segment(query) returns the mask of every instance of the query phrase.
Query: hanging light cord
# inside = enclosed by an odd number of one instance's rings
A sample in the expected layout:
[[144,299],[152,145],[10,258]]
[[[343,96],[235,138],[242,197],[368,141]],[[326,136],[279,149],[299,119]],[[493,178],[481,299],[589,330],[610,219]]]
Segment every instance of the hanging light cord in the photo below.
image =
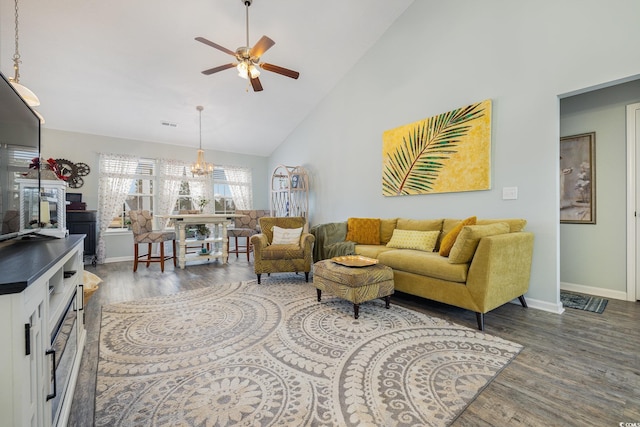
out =
[[197,108],[199,112],[199,149],[202,149],[201,140],[202,142],[202,125],[201,123],[203,106],[198,106]]
[[19,18],[18,0],[15,0],[15,52],[13,56],[14,66],[14,73],[15,71],[14,80],[17,83],[19,83],[19,63],[21,63],[19,49],[19,21],[18,16]]
[[245,1],[246,11],[246,45],[248,49],[249,47],[249,5],[252,3],[249,1]]

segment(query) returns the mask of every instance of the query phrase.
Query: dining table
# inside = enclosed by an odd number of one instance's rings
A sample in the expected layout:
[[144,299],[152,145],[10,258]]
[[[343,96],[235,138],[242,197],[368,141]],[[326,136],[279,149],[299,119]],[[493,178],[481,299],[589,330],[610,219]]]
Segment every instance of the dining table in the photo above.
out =
[[[222,263],[228,263],[228,244],[227,229],[230,223],[236,218],[244,216],[240,214],[229,214],[189,213],[185,214],[155,215],[160,219],[172,221],[174,226],[178,243],[177,251],[179,267],[184,270],[188,260],[193,259],[201,260],[206,259],[220,259]],[[187,227],[201,224],[210,225],[213,227],[212,234],[208,237],[203,239],[187,238]],[[199,253],[187,254],[187,243],[201,243],[206,244]]]

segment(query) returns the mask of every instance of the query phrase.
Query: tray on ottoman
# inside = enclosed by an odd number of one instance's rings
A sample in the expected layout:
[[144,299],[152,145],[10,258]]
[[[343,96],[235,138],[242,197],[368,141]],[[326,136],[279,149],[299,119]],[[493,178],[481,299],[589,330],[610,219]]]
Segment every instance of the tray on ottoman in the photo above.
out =
[[376,263],[360,268],[354,268],[337,263],[332,260],[322,260],[314,264],[313,282],[317,290],[318,301],[321,301],[322,291],[326,291],[336,296],[352,302],[354,306],[354,318],[358,320],[360,303],[379,298],[385,299],[385,307],[389,309],[390,297],[394,292],[393,272],[391,268],[381,264]]

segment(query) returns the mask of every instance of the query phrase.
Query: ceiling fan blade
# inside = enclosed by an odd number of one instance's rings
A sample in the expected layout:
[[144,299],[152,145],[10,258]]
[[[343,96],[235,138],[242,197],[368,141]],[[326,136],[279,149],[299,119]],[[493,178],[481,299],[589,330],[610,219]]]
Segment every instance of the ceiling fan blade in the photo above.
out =
[[268,71],[274,72],[294,79],[298,79],[300,73],[292,70],[271,64],[265,63],[260,63],[260,67]]
[[235,52],[232,51],[226,48],[208,40],[202,37],[196,37],[195,40],[210,46],[230,55],[235,56]]
[[258,77],[254,78],[251,78],[250,81],[253,88],[254,92],[262,91],[263,89],[263,88],[260,81]]
[[202,71],[202,74],[209,75],[231,68],[234,68],[236,65],[232,63],[228,64],[227,64],[216,67]]
[[276,43],[268,37],[263,35],[262,37],[251,49],[249,53],[251,58],[259,58],[270,48]]

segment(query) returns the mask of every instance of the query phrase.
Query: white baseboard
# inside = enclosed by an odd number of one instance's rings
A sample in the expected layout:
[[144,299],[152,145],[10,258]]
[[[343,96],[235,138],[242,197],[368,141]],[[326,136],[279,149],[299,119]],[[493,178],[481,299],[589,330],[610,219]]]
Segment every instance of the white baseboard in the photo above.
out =
[[111,257],[105,258],[104,263],[113,263],[118,262],[133,261],[133,256],[125,256],[121,257]]
[[565,282],[560,282],[560,286],[561,290],[580,293],[597,296],[605,298],[621,300],[627,300],[627,295],[626,291],[618,291],[600,288],[593,287]]
[[[557,314],[562,314],[565,310],[562,303],[555,304],[540,300],[530,298],[525,296],[526,301],[528,307],[531,308],[549,312]],[[518,299],[515,299],[510,302],[519,305],[521,305]]]

